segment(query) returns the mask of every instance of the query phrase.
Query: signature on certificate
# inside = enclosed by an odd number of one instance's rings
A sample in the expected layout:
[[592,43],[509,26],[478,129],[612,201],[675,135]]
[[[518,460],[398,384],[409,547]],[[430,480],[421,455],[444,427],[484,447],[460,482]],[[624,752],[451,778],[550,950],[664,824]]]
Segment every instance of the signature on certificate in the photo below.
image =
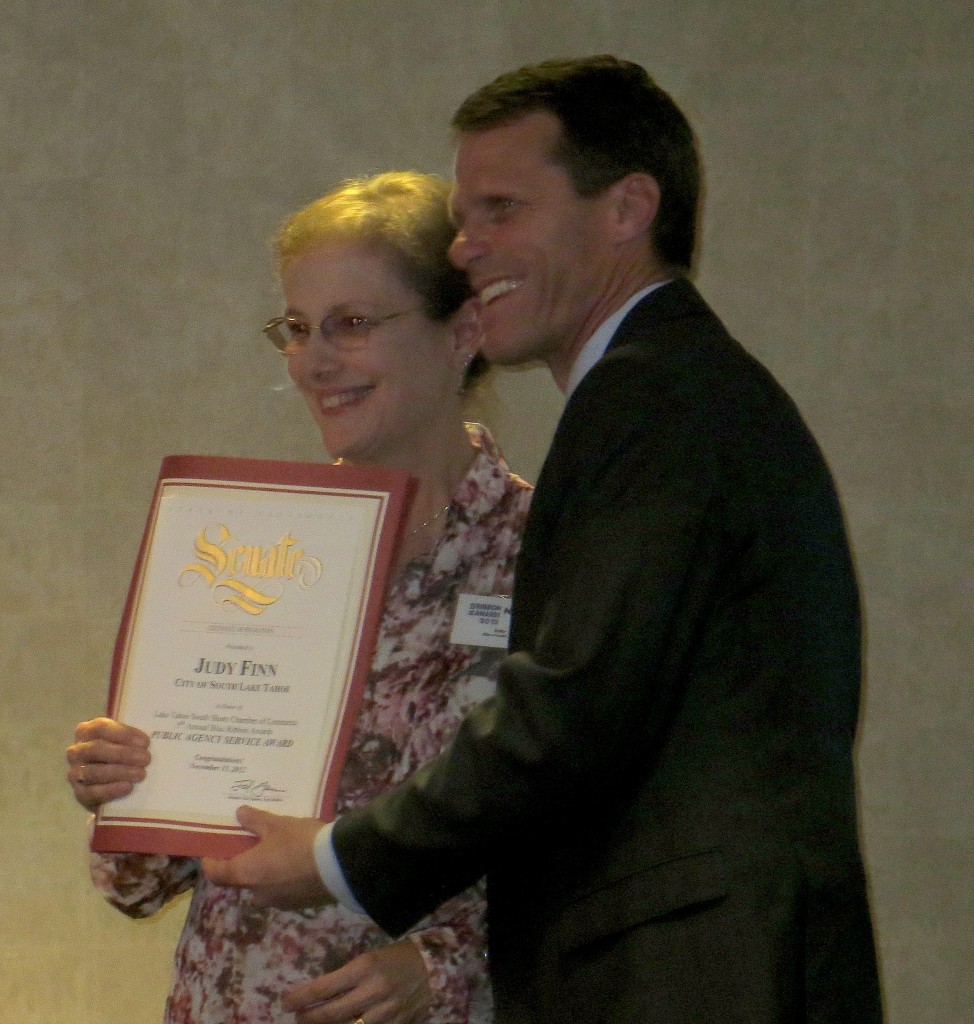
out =
[[287,790],[275,787],[268,782],[243,779],[233,783],[230,788],[230,798],[242,798],[251,800],[274,799],[271,794],[286,794]]

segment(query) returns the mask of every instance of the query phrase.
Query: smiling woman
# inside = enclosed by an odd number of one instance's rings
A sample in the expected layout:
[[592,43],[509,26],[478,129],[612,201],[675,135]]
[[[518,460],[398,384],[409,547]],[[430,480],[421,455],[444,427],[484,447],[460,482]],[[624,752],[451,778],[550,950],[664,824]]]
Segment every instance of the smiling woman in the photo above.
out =
[[[277,259],[287,310],[266,325],[265,333],[280,351],[333,459],[407,469],[419,484],[381,626],[377,648],[339,793],[338,811],[360,805],[409,775],[444,748],[467,709],[492,692],[503,648],[494,639],[456,630],[477,596],[508,595],[531,491],[510,471],[485,428],[462,420],[470,382],[486,369],[466,278],[446,258],[453,232],[448,215],[449,182],[416,173],[390,173],[345,185],[292,216],[277,238]],[[132,917],[148,916],[186,888],[196,888],[176,955],[173,986],[166,1006],[166,1024],[265,1024],[282,1019],[285,1007],[309,1006],[299,1020],[313,1022],[366,1020],[369,1024],[412,1024],[417,1021],[487,1024],[492,1015],[486,968],[482,897],[476,889],[455,898],[395,944],[370,921],[336,906],[293,913],[259,908],[245,891],[218,887],[203,878],[196,859],[124,854],[92,856],[92,878],[110,901]],[[80,724],[68,753],[69,778],[77,800],[88,808],[125,794],[149,772],[149,736],[121,723],[98,719]]]

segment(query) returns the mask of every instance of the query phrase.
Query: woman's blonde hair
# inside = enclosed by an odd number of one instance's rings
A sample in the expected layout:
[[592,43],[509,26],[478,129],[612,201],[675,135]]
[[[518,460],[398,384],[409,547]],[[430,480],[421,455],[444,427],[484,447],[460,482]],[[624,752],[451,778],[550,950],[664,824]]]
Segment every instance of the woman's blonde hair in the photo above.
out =
[[392,259],[404,283],[414,289],[422,299],[424,311],[434,321],[443,321],[453,314],[472,293],[464,273],[449,262],[448,249],[455,233],[449,212],[450,182],[438,176],[410,171],[394,171],[367,178],[351,179],[290,217],[274,240],[278,271],[282,274],[295,259],[317,246],[335,241],[357,243],[374,247]]

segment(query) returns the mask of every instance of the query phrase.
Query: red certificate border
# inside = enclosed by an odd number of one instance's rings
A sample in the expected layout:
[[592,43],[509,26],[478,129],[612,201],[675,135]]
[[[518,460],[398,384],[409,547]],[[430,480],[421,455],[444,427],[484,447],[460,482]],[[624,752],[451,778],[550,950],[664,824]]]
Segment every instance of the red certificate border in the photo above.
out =
[[[107,706],[109,717],[115,717],[121,700],[131,640],[161,500],[167,487],[184,484],[225,489],[282,489],[296,493],[342,492],[354,497],[384,496],[386,507],[375,527],[370,550],[374,570],[357,615],[358,642],[346,689],[340,725],[322,768],[318,789],[319,817],[328,821],[333,815],[337,789],[371,663],[389,579],[405,520],[415,493],[416,481],[405,471],[342,465],[237,458],[222,456],[174,455],[163,458],[114,648]],[[142,817],[112,816],[110,803],[97,814],[90,847],[97,852],[140,852],[172,855],[230,857],[254,845],[255,837],[238,826]]]

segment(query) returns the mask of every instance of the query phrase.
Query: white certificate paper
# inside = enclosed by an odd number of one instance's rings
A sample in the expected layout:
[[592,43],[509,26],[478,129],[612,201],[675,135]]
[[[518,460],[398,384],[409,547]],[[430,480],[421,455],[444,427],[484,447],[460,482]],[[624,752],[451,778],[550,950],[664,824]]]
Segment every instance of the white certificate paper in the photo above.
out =
[[340,466],[175,455],[164,460],[116,645],[108,715],[143,729],[151,738],[148,777],[127,797],[101,806],[91,842],[94,850],[225,856],[241,851],[255,840],[236,823],[235,811],[243,803],[290,815],[330,817],[340,774],[373,649],[390,567],[413,487],[408,474]]

